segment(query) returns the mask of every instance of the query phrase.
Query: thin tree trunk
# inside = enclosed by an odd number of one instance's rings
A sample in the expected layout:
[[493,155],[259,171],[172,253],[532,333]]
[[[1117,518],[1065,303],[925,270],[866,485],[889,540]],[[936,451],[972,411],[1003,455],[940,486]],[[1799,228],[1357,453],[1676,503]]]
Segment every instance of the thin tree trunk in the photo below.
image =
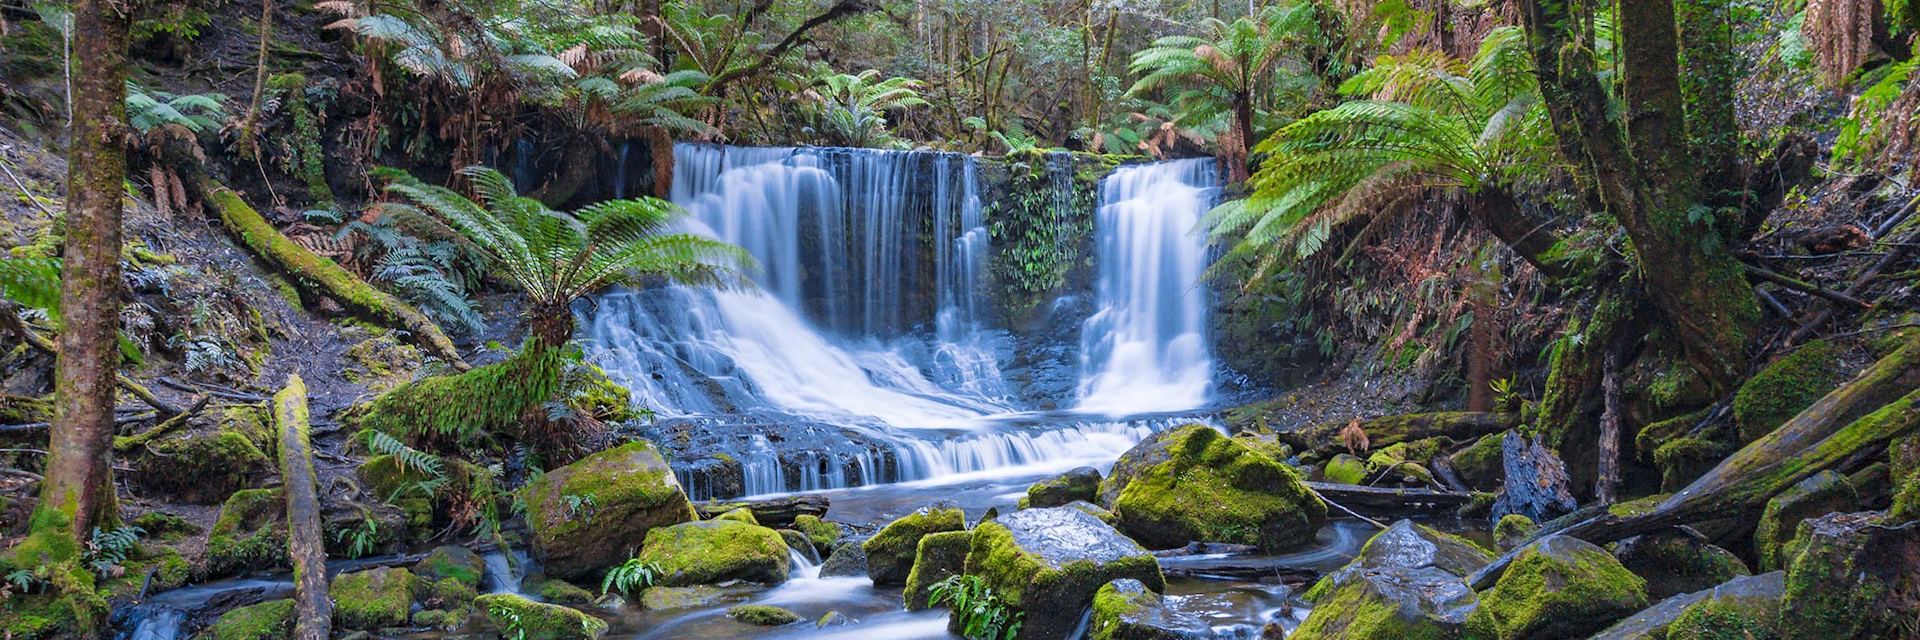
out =
[[310,433],[307,392],[302,378],[295,374],[290,376],[284,389],[275,395],[273,402],[275,423],[279,430],[280,471],[286,499],[286,511],[289,530],[288,549],[295,577],[294,616],[294,640],[326,640],[331,634],[331,602],[329,598],[320,500],[318,496]]
[[1234,103],[1234,120],[1235,132],[1228,148],[1222,150],[1229,156],[1227,160],[1230,184],[1240,184],[1249,179],[1249,161],[1250,149],[1253,144],[1253,125],[1254,112],[1251,96],[1236,96]]
[[267,78],[267,63],[273,24],[273,0],[262,0],[261,17],[258,24],[258,36],[259,42],[257,60],[255,84],[247,112],[242,123],[236,149],[242,157],[251,158],[256,156],[258,149],[255,128],[257,124]]
[[1595,491],[1596,500],[1601,504],[1611,504],[1616,501],[1616,493],[1620,480],[1621,389],[1619,380],[1618,355],[1610,349],[1604,357],[1602,384],[1602,413],[1600,418],[1599,453]]

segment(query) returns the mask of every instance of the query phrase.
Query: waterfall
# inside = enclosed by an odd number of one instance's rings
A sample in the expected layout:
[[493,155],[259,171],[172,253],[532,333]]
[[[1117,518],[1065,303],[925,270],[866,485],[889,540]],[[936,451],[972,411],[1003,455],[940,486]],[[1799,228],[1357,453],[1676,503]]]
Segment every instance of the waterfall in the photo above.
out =
[[1199,281],[1209,259],[1205,239],[1195,230],[1202,216],[1218,198],[1218,177],[1211,159],[1189,159],[1121,167],[1103,181],[1095,220],[1098,310],[1083,326],[1078,410],[1115,415],[1194,409],[1209,400],[1214,369],[1205,334],[1208,294]]

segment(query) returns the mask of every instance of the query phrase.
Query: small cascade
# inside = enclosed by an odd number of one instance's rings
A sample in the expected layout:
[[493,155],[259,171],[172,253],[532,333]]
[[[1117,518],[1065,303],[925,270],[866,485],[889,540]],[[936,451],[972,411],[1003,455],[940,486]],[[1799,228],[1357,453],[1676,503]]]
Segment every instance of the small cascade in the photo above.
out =
[[1096,220],[1098,311],[1083,325],[1078,410],[1115,415],[1194,409],[1206,403],[1211,393],[1214,365],[1205,335],[1208,295],[1199,281],[1208,261],[1206,240],[1195,228],[1218,197],[1218,177],[1212,159],[1189,159],[1121,167],[1103,181]]
[[500,594],[520,594],[524,575],[528,560],[524,552],[512,550],[497,549],[483,556],[488,583],[489,593]]
[[162,605],[140,605],[127,615],[134,621],[131,629],[117,637],[121,640],[176,640],[187,617],[187,612],[177,607]]

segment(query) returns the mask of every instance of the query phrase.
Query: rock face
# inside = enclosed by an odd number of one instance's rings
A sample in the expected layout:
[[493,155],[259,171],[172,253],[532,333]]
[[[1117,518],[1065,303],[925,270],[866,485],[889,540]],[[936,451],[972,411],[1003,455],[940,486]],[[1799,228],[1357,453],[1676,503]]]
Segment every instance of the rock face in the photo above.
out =
[[647,534],[644,546],[636,557],[659,567],[654,584],[672,587],[719,583],[728,580],[741,580],[766,584],[779,584],[787,579],[791,561],[789,547],[780,534],[774,530],[733,520],[709,520],[683,523],[654,529]]
[[1102,486],[1103,497],[1115,486],[1111,506],[1118,528],[1152,549],[1176,548],[1195,541],[1249,544],[1268,551],[1285,550],[1310,541],[1325,517],[1326,507],[1290,468],[1204,425],[1192,425],[1161,434],[1123,455],[1113,474]]
[[1511,430],[1501,438],[1502,464],[1506,480],[1492,508],[1492,517],[1495,521],[1508,514],[1524,515],[1535,522],[1544,522],[1573,511],[1578,506],[1569,488],[1570,480],[1564,463],[1536,436],[1531,441]]
[[653,529],[696,520],[696,514],[667,463],[650,442],[637,440],[593,455],[545,474],[525,489],[533,552],[549,575],[562,578],[578,578],[627,559]]
[[344,629],[373,630],[406,625],[412,602],[413,575],[408,570],[399,568],[376,568],[370,570],[341,575],[334,578],[328,589],[329,596],[334,602],[333,621]]
[[1472,637],[1493,640],[1545,640],[1584,637],[1648,606],[1644,581],[1625,568],[1619,561],[1600,547],[1572,537],[1554,535],[1542,539],[1523,549],[1491,590],[1480,594],[1480,606],[1467,618],[1467,631]]
[[868,574],[868,566],[867,557],[860,541],[841,542],[835,546],[822,565],[820,575],[824,577],[854,577]]
[[1140,581],[1129,578],[1111,581],[1101,587],[1094,597],[1087,637],[1091,640],[1200,640],[1214,637],[1210,626],[1196,616],[1167,608],[1161,595],[1149,589]]
[[1029,487],[1027,493],[1027,506],[1033,508],[1044,508],[1062,506],[1075,501],[1093,501],[1097,495],[1101,479],[1099,471],[1091,467],[1077,467],[1057,477],[1036,483]]
[[1678,594],[1701,591],[1751,573],[1746,565],[1733,553],[1689,536],[1677,533],[1657,533],[1632,537],[1610,545],[1610,550],[1623,565],[1646,581],[1649,598],[1662,599]]
[[513,594],[490,594],[476,598],[476,609],[484,612],[495,629],[503,631],[511,628],[520,631],[519,635],[503,633],[504,637],[518,637],[524,640],[597,640],[606,634],[608,627],[605,621],[568,607],[535,602]]
[[1350,639],[1448,638],[1457,636],[1477,602],[1475,593],[1465,583],[1463,578],[1492,561],[1492,555],[1465,540],[1402,520],[1373,537],[1350,563],[1324,577],[1304,595],[1316,606],[1290,639]]
[[919,542],[915,560],[906,582],[902,597],[906,610],[915,611],[926,609],[929,592],[933,584],[964,571],[965,558],[970,549],[971,533],[966,531],[949,531],[930,534],[922,537]]
[[1100,520],[1074,508],[1024,509],[980,524],[974,531],[965,563],[965,573],[977,576],[1009,605],[1026,615],[1019,637],[1024,640],[1055,640],[1067,637],[1099,588],[1111,580],[1131,577],[1154,591],[1164,590],[1165,582],[1155,558],[1144,548]]
[[1852,512],[1859,508],[1856,492],[1845,477],[1834,471],[1825,471],[1805,479],[1770,499],[1755,530],[1753,543],[1761,568],[1768,570],[1785,568],[1785,545],[1795,537],[1800,521],[1834,512]]
[[1804,521],[1788,550],[1788,565],[1781,621],[1786,636],[1794,638],[1860,638],[1897,637],[1920,613],[1920,546],[1920,520],[1894,524],[1878,511],[1846,514],[1831,514]]
[[927,534],[965,529],[966,522],[964,513],[959,508],[934,506],[920,509],[889,524],[861,545],[866,557],[867,572],[876,585],[903,585],[913,565],[920,539]]
[[[1591,640],[1663,640],[1670,637],[1669,630],[1683,615],[1691,611],[1696,612],[1690,617],[1699,618],[1702,603],[1718,601],[1714,608],[1738,607],[1742,609],[1766,611],[1778,610],[1785,583],[1785,573],[1779,571],[1754,576],[1740,576],[1712,588],[1669,597],[1613,625],[1593,636]],[[1728,636],[1680,636],[1687,638],[1747,637],[1735,634]]]

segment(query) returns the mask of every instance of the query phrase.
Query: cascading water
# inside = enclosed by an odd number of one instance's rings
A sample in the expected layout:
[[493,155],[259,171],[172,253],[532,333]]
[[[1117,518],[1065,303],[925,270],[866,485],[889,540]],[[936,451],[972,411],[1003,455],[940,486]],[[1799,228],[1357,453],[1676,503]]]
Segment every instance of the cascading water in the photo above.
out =
[[1095,224],[1098,310],[1083,326],[1078,410],[1109,415],[1125,415],[1194,409],[1206,403],[1211,393],[1214,365],[1205,335],[1208,295],[1199,282],[1208,260],[1206,240],[1195,230],[1201,218],[1218,197],[1218,176],[1212,159],[1187,159],[1121,167],[1103,181]]

